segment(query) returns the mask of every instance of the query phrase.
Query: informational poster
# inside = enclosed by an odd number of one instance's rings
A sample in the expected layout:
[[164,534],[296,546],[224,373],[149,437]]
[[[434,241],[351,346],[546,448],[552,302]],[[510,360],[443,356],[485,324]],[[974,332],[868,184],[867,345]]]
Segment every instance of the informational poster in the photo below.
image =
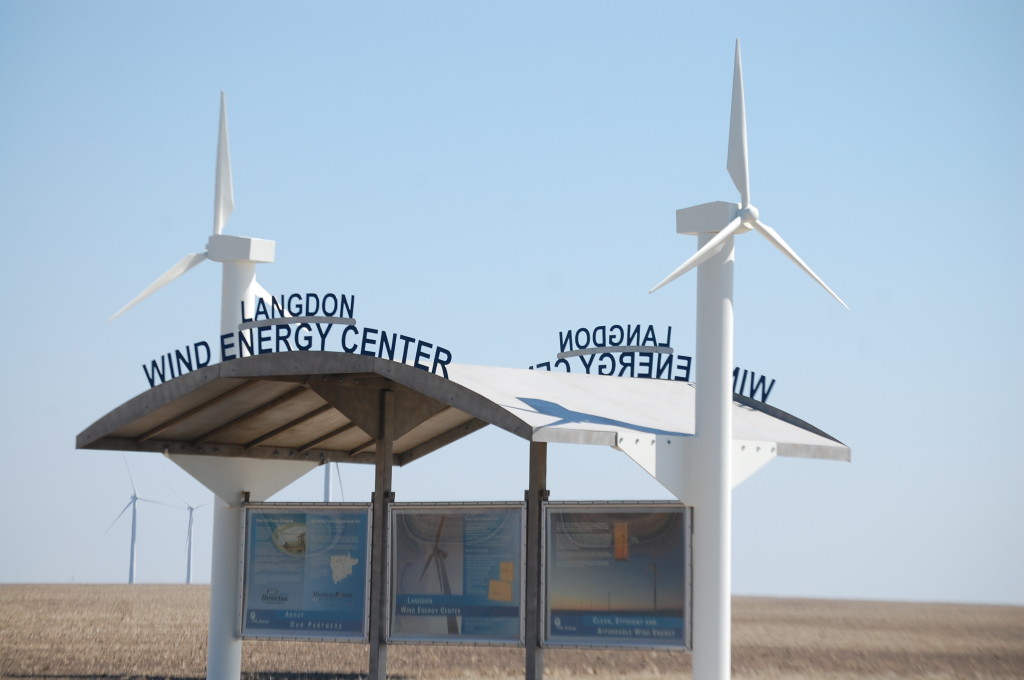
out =
[[687,647],[688,575],[688,538],[690,533],[688,509],[677,505],[548,505],[546,513],[546,566],[545,570],[546,644],[582,646]]
[[522,504],[459,506],[394,506],[392,510],[390,640],[397,642],[439,641],[463,644],[484,643],[520,644],[522,637],[522,584],[524,513]]
[[306,638],[366,641],[370,511],[364,506],[253,506],[246,508],[243,604],[241,631],[243,637]]

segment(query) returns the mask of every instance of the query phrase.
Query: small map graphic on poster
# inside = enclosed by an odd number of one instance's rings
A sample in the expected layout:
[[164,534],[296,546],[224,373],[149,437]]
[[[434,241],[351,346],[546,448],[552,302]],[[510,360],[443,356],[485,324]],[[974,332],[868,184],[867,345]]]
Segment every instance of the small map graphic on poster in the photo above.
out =
[[336,555],[330,558],[330,565],[332,573],[332,577],[335,584],[348,578],[351,576],[355,567],[360,564],[360,560],[357,559],[348,554]]

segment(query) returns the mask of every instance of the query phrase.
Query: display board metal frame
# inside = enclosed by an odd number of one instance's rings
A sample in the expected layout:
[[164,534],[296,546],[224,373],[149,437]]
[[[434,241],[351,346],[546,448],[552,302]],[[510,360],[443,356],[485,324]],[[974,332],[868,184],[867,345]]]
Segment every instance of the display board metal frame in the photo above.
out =
[[[526,519],[525,504],[521,502],[472,502],[468,503],[395,503],[388,508],[391,514],[388,559],[388,644],[435,644],[469,646],[523,646],[525,631],[525,579]],[[440,593],[426,594],[403,592],[403,584],[432,578],[437,580]],[[419,606],[429,610],[418,627],[408,615],[398,614],[398,608]],[[409,533],[408,522],[403,517],[423,517],[420,536],[399,536],[400,531]],[[495,515],[494,527],[479,521],[468,527],[465,521],[474,515]],[[450,558],[459,550],[463,561],[456,573],[448,571]],[[417,543],[415,560],[397,553],[410,548],[410,543]],[[470,538],[466,531],[493,530],[489,535]],[[445,588],[454,589],[457,581],[461,594],[444,593]],[[467,607],[472,609],[477,616],[466,616]],[[507,615],[506,610],[514,607],[515,615]],[[446,521],[451,532],[444,537]],[[448,518],[460,520],[453,524]]]
[[[371,505],[364,503],[255,503],[243,505],[241,554],[243,563],[239,585],[239,615],[237,633],[241,639],[264,639],[364,643],[368,641],[370,546],[372,531]],[[310,601],[345,601],[351,594],[336,590],[310,590],[316,583],[305,583],[306,577],[315,578],[310,572],[317,571],[322,579],[325,569],[330,572],[328,589],[347,579],[355,578],[355,606],[347,604],[348,615],[342,618],[329,616],[331,609],[322,605],[309,608]],[[256,609],[251,606],[251,597],[258,587],[268,583],[275,570],[282,584],[291,583],[285,595],[281,587],[270,584],[261,598],[287,598],[271,602],[273,609]],[[258,544],[252,539],[261,518],[253,519],[256,512],[282,516],[281,524],[270,534],[264,534]],[[319,536],[308,537],[308,526],[298,524],[295,519],[302,514],[306,523],[311,516],[320,521]],[[281,607],[276,605],[291,603],[291,591],[300,586],[303,594],[295,607]],[[345,529],[355,530],[355,536],[345,536]],[[358,618],[358,629],[353,632],[352,627]],[[332,547],[340,552],[327,554]],[[291,627],[274,625],[283,622]],[[264,573],[258,576],[261,565]],[[264,564],[253,563],[261,559]]]
[[[685,652],[692,652],[692,507],[676,502],[625,501],[547,502],[543,504],[543,534],[541,604],[543,615],[543,646],[554,648],[646,648]],[[639,611],[637,607],[613,608],[614,579],[619,578],[618,599],[626,598],[622,586],[634,586],[642,574],[637,572],[630,578],[622,567],[606,575],[613,581],[606,584],[607,602],[604,613],[600,611],[600,603],[580,604],[570,615],[571,621],[565,619],[564,610],[553,615],[554,598],[564,602],[569,595],[566,591],[552,597],[552,587],[559,587],[552,575],[558,547],[552,533],[552,512],[566,514],[607,515],[610,522],[625,521],[629,515],[654,514],[678,514],[681,522],[679,546],[661,546],[668,549],[660,576],[654,559],[649,559],[643,570],[651,569],[653,611]],[[580,573],[574,582],[581,586],[587,579],[583,576],[588,569],[593,575],[608,564],[628,560],[632,546],[627,528],[613,527],[610,538],[592,538],[589,555],[586,545],[576,556]],[[662,606],[667,595],[674,601],[673,611],[681,613],[681,631],[674,631],[674,624],[658,614],[657,585],[669,574],[678,574],[677,578],[669,577],[672,591],[662,590]]]

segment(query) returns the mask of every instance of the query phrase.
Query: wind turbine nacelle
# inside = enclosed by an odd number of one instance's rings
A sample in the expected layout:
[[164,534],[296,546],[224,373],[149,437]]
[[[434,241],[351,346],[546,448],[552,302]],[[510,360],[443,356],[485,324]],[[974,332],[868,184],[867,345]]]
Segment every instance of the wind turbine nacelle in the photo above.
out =
[[739,215],[741,206],[736,203],[717,201],[677,210],[676,214],[677,233],[693,235],[718,232],[728,225]]
[[206,255],[210,260],[218,262],[239,262],[270,263],[274,262],[275,254],[275,242],[270,240],[248,237],[243,237],[221,234],[216,234],[211,236],[208,242]]

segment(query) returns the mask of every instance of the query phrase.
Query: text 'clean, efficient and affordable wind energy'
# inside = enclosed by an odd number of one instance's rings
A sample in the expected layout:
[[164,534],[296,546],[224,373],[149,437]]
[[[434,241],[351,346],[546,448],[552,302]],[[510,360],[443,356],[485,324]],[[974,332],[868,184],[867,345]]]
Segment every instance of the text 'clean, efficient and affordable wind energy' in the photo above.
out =
[[731,674],[731,550],[733,307],[734,235],[755,229],[811,277],[845,307],[845,303],[803,261],[776,231],[761,222],[758,209],[751,203],[745,109],[739,39],[736,43],[727,169],[741,197],[741,204],[720,201],[698,205],[677,211],[677,232],[698,236],[698,251],[650,291],[654,292],[694,268],[698,268],[696,367],[695,445],[689,467],[689,488],[693,488],[693,676],[695,680],[727,680]]

